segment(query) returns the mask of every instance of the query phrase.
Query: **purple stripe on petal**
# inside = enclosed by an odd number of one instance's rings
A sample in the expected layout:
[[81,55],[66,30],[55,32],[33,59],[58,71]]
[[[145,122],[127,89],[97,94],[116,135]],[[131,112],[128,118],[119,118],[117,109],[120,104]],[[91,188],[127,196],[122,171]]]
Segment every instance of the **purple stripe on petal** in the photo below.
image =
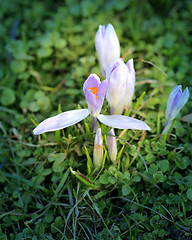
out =
[[176,106],[180,100],[182,96],[182,88],[178,88],[178,92],[177,90],[175,97],[174,96],[172,104],[170,108],[170,114]]
[[166,116],[167,119],[171,117],[171,107],[172,109],[174,99],[176,95],[179,90],[181,91],[181,85],[178,85],[174,87],[169,97],[167,104],[166,113],[165,112]]
[[115,69],[121,65],[124,64],[123,60],[121,58],[117,58],[119,59],[116,59],[110,63],[110,64],[107,69],[106,74],[106,79],[109,80],[110,78],[110,76]]
[[[171,120],[173,120],[181,110],[188,100],[189,96],[189,91],[187,87],[184,92],[180,94],[179,99],[176,99],[175,102],[176,102],[173,109],[171,113]],[[178,98],[177,95],[176,97]]]

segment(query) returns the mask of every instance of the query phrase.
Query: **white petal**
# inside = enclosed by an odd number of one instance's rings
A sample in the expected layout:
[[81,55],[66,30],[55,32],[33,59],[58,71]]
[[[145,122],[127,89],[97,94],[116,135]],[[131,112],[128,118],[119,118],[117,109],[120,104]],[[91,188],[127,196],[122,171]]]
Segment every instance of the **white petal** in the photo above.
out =
[[97,145],[102,145],[103,144],[102,135],[101,128],[98,128],[96,132],[95,139],[95,140],[94,144]]
[[149,126],[144,122],[140,120],[139,120],[129,117],[121,115],[103,115],[101,114],[97,117],[99,121],[106,125],[114,128],[123,129],[128,129],[145,130],[150,130]]
[[88,109],[82,109],[78,110],[73,110],[62,113],[55,116],[47,119],[41,122],[33,131],[34,134],[37,135],[41,134],[45,132],[49,132],[54,131],[68,127],[75,124],[79,122],[85,118],[89,115],[89,113]]

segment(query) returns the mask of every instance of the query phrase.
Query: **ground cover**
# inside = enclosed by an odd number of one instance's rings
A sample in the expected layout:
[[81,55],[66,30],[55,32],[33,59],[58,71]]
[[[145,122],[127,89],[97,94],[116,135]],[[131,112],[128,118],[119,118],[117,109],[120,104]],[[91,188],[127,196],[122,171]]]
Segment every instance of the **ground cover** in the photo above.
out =
[[[191,239],[192,219],[192,142],[191,124],[182,117],[192,112],[191,95],[188,102],[178,115],[171,130],[166,139],[160,139],[165,121],[165,111],[168,97],[174,86],[181,84],[184,90],[188,86],[190,93],[192,88],[191,51],[191,25],[192,5],[190,1],[130,1],[105,1],[98,0],[94,2],[88,0],[80,1],[24,1],[2,1],[0,12],[1,23],[0,28],[1,39],[0,44],[2,51],[0,63],[0,179],[1,186],[0,199],[0,239],[126,239]],[[150,127],[152,131],[122,130],[116,131],[118,148],[118,164],[110,164],[106,140],[110,128],[100,123],[103,135],[105,163],[99,172],[89,171],[86,163],[92,160],[95,135],[92,131],[92,120],[90,116],[78,124],[60,131],[35,136],[32,131],[37,124],[46,118],[68,110],[87,107],[82,87],[90,73],[96,73],[104,80],[100,72],[99,64],[94,45],[95,35],[99,25],[113,23],[121,45],[121,55],[124,60],[134,59],[136,74],[136,87],[131,110],[127,110],[125,114],[145,121]],[[103,114],[110,113],[106,100],[102,109]]]

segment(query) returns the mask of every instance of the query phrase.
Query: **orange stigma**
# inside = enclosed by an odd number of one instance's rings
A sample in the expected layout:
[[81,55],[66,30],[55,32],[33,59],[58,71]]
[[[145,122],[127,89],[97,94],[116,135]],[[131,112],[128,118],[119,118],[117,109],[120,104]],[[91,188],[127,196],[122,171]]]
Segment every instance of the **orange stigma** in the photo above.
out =
[[97,99],[97,94],[96,96],[98,89],[97,87],[92,87],[94,88],[88,88],[96,97],[96,101]]

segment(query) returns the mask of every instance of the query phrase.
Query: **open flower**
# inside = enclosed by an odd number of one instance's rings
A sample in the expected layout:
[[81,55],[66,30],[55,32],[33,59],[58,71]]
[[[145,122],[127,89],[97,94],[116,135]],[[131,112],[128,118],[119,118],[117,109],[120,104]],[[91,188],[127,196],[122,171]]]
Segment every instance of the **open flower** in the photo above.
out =
[[110,24],[108,24],[106,28],[104,25],[100,25],[95,37],[95,45],[97,53],[99,58],[101,69],[103,76],[105,76],[107,68],[112,61],[120,57],[120,46],[119,41],[113,26]]
[[188,101],[189,95],[189,91],[187,87],[183,93],[182,90],[182,86],[180,85],[178,85],[174,87],[169,97],[167,104],[166,112],[165,113],[166,121],[164,129],[162,134],[167,133],[172,124],[172,122],[176,117],[177,115],[186,103]]
[[100,114],[105,95],[107,88],[107,81],[100,82],[100,80],[98,76],[92,73],[85,82],[83,88],[85,95],[86,101],[88,105],[88,109],[73,110],[62,113],[55,116],[47,119],[43,121],[34,129],[33,133],[37,135],[45,132],[49,132],[54,131],[68,127],[73,125],[79,122],[85,118],[90,114],[95,118],[96,118],[101,122],[108,126],[115,128],[122,129],[150,130],[149,126],[144,122],[130,117],[119,115],[104,115]]
[[88,78],[84,83],[83,88],[85,96],[86,101],[88,105],[88,107],[90,114],[94,117],[98,116],[101,110],[105,96],[105,93],[107,89],[108,85],[106,80],[105,80],[102,82],[101,83],[99,77],[95,74],[91,74]]

